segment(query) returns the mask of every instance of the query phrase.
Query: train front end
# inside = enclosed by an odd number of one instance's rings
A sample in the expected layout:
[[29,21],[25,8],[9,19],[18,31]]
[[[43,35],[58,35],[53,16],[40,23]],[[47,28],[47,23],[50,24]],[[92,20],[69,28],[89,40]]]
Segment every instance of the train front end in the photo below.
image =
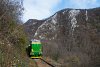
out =
[[34,59],[38,58],[42,58],[42,45],[40,41],[38,40],[32,40],[31,42],[31,46],[30,57]]

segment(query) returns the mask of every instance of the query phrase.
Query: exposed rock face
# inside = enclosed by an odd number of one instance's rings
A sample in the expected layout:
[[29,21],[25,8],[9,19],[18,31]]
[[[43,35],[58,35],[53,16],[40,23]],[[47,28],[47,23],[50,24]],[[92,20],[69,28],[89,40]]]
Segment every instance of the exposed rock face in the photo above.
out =
[[[100,8],[95,8],[93,9],[65,9],[60,11],[56,13],[52,16],[44,20],[29,20],[24,24],[26,32],[29,36],[31,38],[35,38],[43,40],[44,46],[44,54],[45,56],[49,56],[53,58],[58,61],[61,59],[63,59],[62,62],[64,59],[64,62],[70,63],[67,58],[72,57],[70,58],[74,57],[75,64],[79,66],[85,65],[85,67],[91,66],[95,67],[95,65],[100,65],[100,59],[99,59],[100,54],[99,50],[100,52]],[[74,61],[70,59],[69,59],[69,60]],[[76,59],[77,57],[77,61]],[[67,64],[66,66],[68,66]],[[73,62],[72,63],[73,65]]]
[[39,20],[33,19],[29,19],[24,25],[25,32],[26,32],[29,37],[29,39],[33,39],[35,33],[37,29],[44,21],[45,20]]

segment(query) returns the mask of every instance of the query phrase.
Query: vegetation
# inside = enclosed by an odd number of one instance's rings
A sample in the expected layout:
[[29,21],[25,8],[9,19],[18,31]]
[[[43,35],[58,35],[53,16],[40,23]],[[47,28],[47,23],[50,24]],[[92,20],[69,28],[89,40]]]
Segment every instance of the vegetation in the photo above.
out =
[[31,61],[26,55],[25,49],[28,44],[28,41],[26,36],[24,32],[23,31],[22,22],[20,18],[21,18],[23,9],[22,4],[23,3],[19,1],[21,0],[0,0],[0,67],[32,67],[33,65],[33,67],[36,65],[33,63],[29,61]]

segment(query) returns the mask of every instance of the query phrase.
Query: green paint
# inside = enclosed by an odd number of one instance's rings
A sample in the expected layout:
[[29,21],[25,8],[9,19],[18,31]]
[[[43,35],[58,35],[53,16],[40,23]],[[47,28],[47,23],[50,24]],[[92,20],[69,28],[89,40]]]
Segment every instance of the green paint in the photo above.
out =
[[35,42],[31,44],[31,51],[30,55],[33,57],[37,57],[42,56],[42,44],[40,42],[40,44],[37,42]]

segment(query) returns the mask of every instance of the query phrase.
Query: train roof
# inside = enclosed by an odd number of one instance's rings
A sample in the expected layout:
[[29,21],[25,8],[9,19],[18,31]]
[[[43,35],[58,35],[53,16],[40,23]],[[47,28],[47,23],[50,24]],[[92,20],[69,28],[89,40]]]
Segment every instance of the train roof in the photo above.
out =
[[40,40],[34,39],[30,40],[33,42],[40,42]]
[[41,44],[40,40],[34,39],[35,40],[31,40],[31,44]]

